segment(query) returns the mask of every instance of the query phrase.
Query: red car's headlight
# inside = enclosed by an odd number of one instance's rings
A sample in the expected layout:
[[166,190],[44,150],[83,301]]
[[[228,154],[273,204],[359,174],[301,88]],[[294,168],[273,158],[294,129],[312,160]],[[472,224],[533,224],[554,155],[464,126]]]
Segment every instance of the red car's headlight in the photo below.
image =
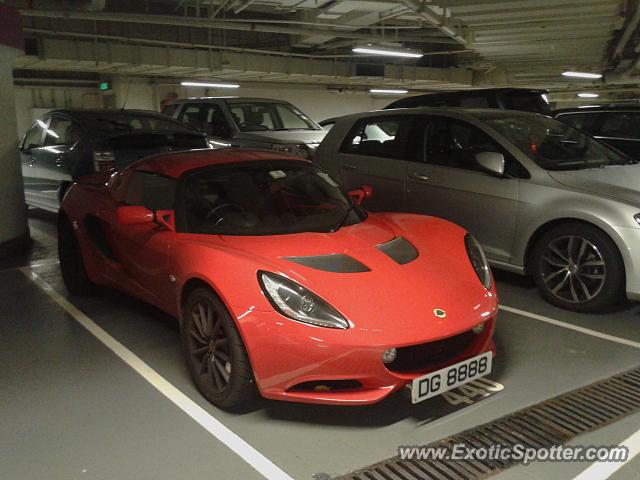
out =
[[464,239],[467,252],[471,263],[480,281],[487,290],[491,290],[491,275],[490,268],[483,250],[477,241],[471,234],[467,233]]
[[338,312],[320,297],[297,283],[284,277],[268,272],[258,272],[258,277],[261,287],[267,298],[275,309],[284,316],[307,324],[329,328],[344,329],[349,328],[349,322]]

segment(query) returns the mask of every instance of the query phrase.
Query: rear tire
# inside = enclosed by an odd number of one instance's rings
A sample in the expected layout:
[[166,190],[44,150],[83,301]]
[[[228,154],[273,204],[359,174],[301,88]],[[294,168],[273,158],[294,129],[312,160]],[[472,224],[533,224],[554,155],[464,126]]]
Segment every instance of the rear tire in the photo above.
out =
[[602,230],[587,224],[573,222],[557,226],[542,235],[534,247],[531,259],[532,273],[542,295],[551,304],[577,312],[597,312],[607,308],[623,299],[625,284],[625,270],[623,261],[615,243]]
[[193,290],[188,296],[182,310],[181,335],[186,361],[195,384],[204,397],[213,404],[224,409],[232,409],[249,406],[258,396],[251,365],[243,342],[235,324],[221,300],[208,288],[200,287]]
[[60,269],[65,286],[71,295],[81,296],[90,295],[96,292],[96,285],[89,278],[86,272],[80,246],[74,229],[70,221],[63,215],[58,222],[58,253],[60,264]]

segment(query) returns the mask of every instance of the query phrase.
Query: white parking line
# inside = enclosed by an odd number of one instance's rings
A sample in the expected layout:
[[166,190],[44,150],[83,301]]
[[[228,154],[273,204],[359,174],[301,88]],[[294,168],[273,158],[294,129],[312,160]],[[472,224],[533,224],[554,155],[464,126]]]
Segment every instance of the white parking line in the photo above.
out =
[[527,317],[554,325],[602,339],[614,342],[628,346],[640,349],[640,342],[636,342],[628,339],[607,334],[594,330],[582,327],[533,313],[504,305],[500,305],[498,309],[508,312]]
[[576,480],[604,480],[609,478],[616,472],[622,468],[640,454],[640,431],[639,430],[620,444],[629,448],[628,459],[624,462],[601,462],[593,464],[573,479]]
[[271,480],[294,480],[290,476],[206,411],[154,370],[140,358],[104,330],[56,291],[45,281],[27,267],[19,269],[81,325],[174,404],[235,453],[265,478]]

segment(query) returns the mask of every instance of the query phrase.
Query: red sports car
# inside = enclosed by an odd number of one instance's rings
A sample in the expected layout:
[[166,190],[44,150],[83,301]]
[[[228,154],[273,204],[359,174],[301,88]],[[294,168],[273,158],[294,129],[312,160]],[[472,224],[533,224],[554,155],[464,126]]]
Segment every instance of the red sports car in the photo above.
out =
[[88,294],[95,285],[112,287],[140,298],[179,319],[187,363],[198,389],[214,404],[227,409],[247,402],[258,394],[271,399],[330,404],[370,404],[408,386],[414,403],[436,395],[489,373],[495,348],[492,339],[498,304],[490,270],[478,242],[460,227],[437,218],[401,213],[366,213],[359,204],[373,193],[367,187],[345,194],[328,174],[308,161],[280,153],[230,149],[161,154],[138,161],[120,172],[89,177],[72,186],[63,200],[59,217],[59,251],[61,272],[71,294]]

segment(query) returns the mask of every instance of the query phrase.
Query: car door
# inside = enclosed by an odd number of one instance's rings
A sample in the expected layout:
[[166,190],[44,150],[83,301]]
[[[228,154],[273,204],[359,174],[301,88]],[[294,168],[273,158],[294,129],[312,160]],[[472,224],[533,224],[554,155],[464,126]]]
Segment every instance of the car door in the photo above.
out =
[[[411,162],[407,171],[407,185],[406,202],[408,211],[432,215],[444,218],[460,225],[476,236],[485,249],[488,257],[495,261],[506,262],[510,260],[518,210],[519,178],[524,168],[502,147],[486,133],[476,126],[464,121],[443,116],[423,116],[421,123],[426,133],[424,145],[425,162]],[[496,152],[504,154],[507,165],[507,174],[500,178],[482,170],[476,160],[476,155],[482,152]]]
[[[174,300],[173,284],[170,279],[171,271],[170,253],[176,233],[154,222],[138,225],[119,225],[115,216],[110,219],[115,240],[114,245],[117,257],[122,265],[124,273],[138,290],[133,293],[162,308],[171,310],[171,304]],[[161,210],[173,210],[175,190],[175,180],[154,173],[135,171],[131,175],[126,186],[125,205],[143,206],[154,212]]]
[[45,132],[44,143],[40,160],[40,167],[49,189],[44,192],[48,203],[56,210],[59,206],[59,201],[64,190],[74,180],[72,173],[76,164],[82,160],[82,152],[78,145],[82,138],[82,127],[68,116],[60,114],[54,114],[50,119],[48,127]]
[[28,205],[39,207],[47,206],[43,202],[43,192],[51,189],[51,185],[48,185],[47,181],[41,168],[42,160],[45,152],[43,148],[44,135],[48,127],[49,117],[37,120],[26,134],[20,147],[21,163],[25,194],[25,200]]
[[367,209],[375,211],[402,211],[405,206],[405,188],[407,161],[422,158],[420,135],[416,135],[415,116],[409,115],[381,115],[361,119],[352,127],[339,148],[336,161],[340,169],[338,173],[339,181],[345,189],[350,190],[366,185],[373,186],[373,199],[367,200]]

